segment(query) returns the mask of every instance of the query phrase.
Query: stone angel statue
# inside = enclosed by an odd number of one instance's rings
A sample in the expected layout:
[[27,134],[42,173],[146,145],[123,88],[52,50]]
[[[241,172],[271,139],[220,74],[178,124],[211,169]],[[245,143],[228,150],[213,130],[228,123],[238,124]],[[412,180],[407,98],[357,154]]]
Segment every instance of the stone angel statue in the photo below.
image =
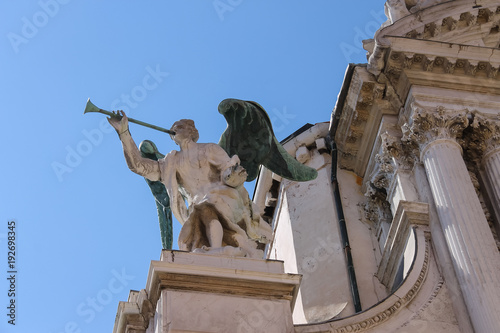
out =
[[[256,178],[261,164],[284,178],[299,181],[313,180],[317,174],[316,170],[303,165],[288,154],[274,136],[270,120],[263,108],[258,103],[232,99],[226,99],[219,104],[219,111],[226,119],[228,125],[219,143],[197,143],[199,136],[193,120],[183,119],[176,121],[171,128],[171,137],[181,150],[168,153],[162,158],[151,158],[141,153],[131,136],[128,125],[128,119],[123,111],[116,111],[108,120],[117,132],[122,143],[126,161],[130,170],[144,177],[151,182],[162,182],[168,195],[168,203],[173,214],[182,225],[178,241],[179,249],[188,251],[223,255],[261,258],[263,254],[262,248],[271,238],[271,227],[262,219],[258,208],[252,202],[243,184]],[[142,151],[149,151],[152,147],[145,147]]]

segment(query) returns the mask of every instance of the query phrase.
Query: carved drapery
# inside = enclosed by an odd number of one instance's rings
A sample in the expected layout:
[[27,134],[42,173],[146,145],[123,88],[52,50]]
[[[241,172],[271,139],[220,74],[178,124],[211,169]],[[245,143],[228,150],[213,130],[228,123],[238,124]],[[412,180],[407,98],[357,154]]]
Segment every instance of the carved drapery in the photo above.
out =
[[404,138],[407,142],[414,141],[419,145],[420,158],[425,168],[436,208],[455,269],[473,325],[477,332],[500,332],[500,315],[497,310],[500,306],[500,281],[496,273],[499,269],[500,257],[465,163],[462,157],[462,149],[459,141],[463,131],[470,123],[465,112],[460,113],[448,111],[441,107],[431,110],[425,110],[412,105],[413,110]]

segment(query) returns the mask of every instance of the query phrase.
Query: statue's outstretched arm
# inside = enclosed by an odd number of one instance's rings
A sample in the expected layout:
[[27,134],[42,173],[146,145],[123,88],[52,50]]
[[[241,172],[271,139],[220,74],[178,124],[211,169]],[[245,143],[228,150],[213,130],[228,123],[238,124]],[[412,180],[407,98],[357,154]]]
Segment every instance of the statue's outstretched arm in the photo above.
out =
[[142,157],[140,152],[132,137],[128,128],[128,119],[123,111],[117,111],[123,118],[111,117],[107,119],[117,132],[122,143],[125,157],[127,164],[130,170],[152,181],[159,181],[161,177],[160,174],[160,170],[158,162],[147,158]]

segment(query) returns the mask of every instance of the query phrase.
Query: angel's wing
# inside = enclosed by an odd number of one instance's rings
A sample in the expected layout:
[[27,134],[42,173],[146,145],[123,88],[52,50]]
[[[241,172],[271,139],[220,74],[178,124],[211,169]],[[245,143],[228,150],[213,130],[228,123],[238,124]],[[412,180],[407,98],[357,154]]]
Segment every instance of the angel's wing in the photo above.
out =
[[226,119],[228,125],[221,137],[219,144],[228,154],[229,156],[238,155],[242,166],[246,169],[248,174],[247,181],[252,181],[257,177],[259,166],[263,165],[271,171],[285,178],[296,181],[308,181],[316,178],[318,172],[314,169],[303,165],[290,155],[285,150],[275,137],[269,117],[263,108],[257,102],[245,101],[234,99],[225,99],[219,105],[218,110]]
[[[159,181],[152,181],[145,178],[145,179],[148,184],[155,199],[159,221],[162,245],[163,249],[172,249],[173,238],[172,223],[172,214],[170,206],[170,199],[168,195],[164,184]],[[145,140],[141,142],[139,147],[142,157],[148,158],[154,160],[162,159],[165,156],[159,152],[156,146],[152,141]]]

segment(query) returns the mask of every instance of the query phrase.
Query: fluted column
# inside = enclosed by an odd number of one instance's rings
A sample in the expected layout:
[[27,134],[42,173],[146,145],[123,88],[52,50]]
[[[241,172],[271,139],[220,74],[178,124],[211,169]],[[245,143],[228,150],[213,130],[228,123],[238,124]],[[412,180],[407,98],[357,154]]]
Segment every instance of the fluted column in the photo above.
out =
[[500,218],[500,121],[489,119],[483,116],[475,115],[475,121],[482,130],[481,133],[484,140],[484,150],[482,162],[489,187],[492,205],[495,211],[497,218]]
[[500,256],[479,200],[462,157],[462,150],[456,138],[469,123],[465,114],[453,114],[442,109],[424,111],[420,109],[415,109],[411,118],[409,138],[416,140],[420,148],[420,157],[425,167],[441,226],[443,229],[454,267],[474,329],[478,333],[500,332],[500,282],[498,274],[500,266]]

